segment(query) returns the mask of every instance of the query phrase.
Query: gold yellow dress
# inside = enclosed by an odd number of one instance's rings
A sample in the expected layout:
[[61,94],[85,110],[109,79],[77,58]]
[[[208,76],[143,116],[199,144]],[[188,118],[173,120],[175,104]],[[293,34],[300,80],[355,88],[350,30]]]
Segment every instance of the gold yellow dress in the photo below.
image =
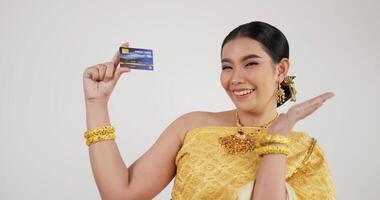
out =
[[[219,137],[221,137],[235,134],[238,129],[237,127],[226,127],[210,126],[208,127],[201,127],[192,129],[186,133],[183,144],[176,157],[175,163],[177,167],[174,183],[171,194],[172,200],[191,200],[189,199],[206,200],[239,200],[243,198],[238,194],[240,189],[246,187],[253,187],[253,182],[260,163],[260,159],[256,153],[252,151],[244,154],[234,155],[227,154],[218,142]],[[326,159],[324,154],[314,138],[305,133],[292,131],[289,135],[290,143],[290,153],[287,160],[286,173],[286,185],[290,186],[295,195],[294,199],[301,200],[326,200],[335,199],[335,191]],[[243,127],[245,134],[256,134],[260,137],[266,133],[267,129],[263,128],[249,127]]]

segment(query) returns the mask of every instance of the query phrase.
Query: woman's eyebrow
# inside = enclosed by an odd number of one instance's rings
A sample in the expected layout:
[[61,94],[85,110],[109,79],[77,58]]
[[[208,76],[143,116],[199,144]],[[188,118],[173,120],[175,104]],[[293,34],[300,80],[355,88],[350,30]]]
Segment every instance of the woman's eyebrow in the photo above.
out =
[[[241,58],[241,62],[242,61],[252,58],[261,58],[261,57],[255,54],[250,54],[248,55],[247,55]],[[227,62],[232,63],[232,60],[228,58],[224,58],[220,61],[223,62]]]

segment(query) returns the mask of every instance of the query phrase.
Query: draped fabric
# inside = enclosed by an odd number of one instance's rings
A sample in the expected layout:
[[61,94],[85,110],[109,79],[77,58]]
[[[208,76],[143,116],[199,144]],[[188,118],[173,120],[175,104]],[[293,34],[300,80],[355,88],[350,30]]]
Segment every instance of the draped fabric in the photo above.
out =
[[[243,154],[233,155],[227,154],[218,142],[219,137],[231,135],[236,133],[238,127],[224,127],[211,126],[207,127],[201,127],[192,129],[186,133],[182,147],[177,154],[175,162],[177,167],[174,183],[171,194],[173,200],[204,199],[233,200],[250,199],[246,192],[251,193],[253,184],[260,162],[259,156],[254,152],[250,152]],[[335,199],[335,191],[326,159],[322,150],[314,138],[303,132],[292,131],[289,135],[290,143],[290,153],[287,159],[286,174],[286,187],[288,193],[294,194],[294,199],[303,200],[322,199],[326,200]],[[266,134],[267,129],[254,127],[243,127],[244,133],[251,135],[255,135],[261,137]]]

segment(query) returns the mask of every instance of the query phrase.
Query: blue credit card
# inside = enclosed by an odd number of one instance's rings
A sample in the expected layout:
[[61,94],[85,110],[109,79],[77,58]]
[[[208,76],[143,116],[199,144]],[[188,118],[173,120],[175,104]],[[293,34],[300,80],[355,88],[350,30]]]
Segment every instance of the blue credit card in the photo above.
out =
[[131,48],[120,47],[119,52],[120,50],[120,67],[127,67],[131,69],[149,70],[153,71],[153,52],[151,49]]

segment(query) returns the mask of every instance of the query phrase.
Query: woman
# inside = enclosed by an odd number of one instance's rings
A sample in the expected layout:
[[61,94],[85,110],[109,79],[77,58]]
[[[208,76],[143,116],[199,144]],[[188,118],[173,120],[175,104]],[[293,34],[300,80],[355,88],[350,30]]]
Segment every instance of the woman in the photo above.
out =
[[[221,52],[221,84],[234,103],[236,109],[217,113],[207,112],[190,112],[179,117],[168,126],[150,149],[130,166],[125,166],[114,140],[116,131],[110,124],[107,108],[108,99],[121,74],[131,71],[127,68],[118,68],[119,54],[115,55],[112,61],[87,68],[84,73],[84,86],[88,129],[85,133],[89,149],[92,168],[98,188],[103,199],[151,199],[161,191],[175,177],[172,193],[172,199],[307,199],[335,199],[335,193],[324,154],[314,138],[305,133],[292,131],[292,127],[299,121],[312,113],[335,94],[329,92],[291,107],[287,113],[277,114],[277,108],[289,99],[295,101],[294,76],[287,76],[289,65],[289,47],[285,36],[276,28],[266,23],[256,21],[239,26],[230,33],[223,42]],[[128,47],[128,42],[121,46]]]

